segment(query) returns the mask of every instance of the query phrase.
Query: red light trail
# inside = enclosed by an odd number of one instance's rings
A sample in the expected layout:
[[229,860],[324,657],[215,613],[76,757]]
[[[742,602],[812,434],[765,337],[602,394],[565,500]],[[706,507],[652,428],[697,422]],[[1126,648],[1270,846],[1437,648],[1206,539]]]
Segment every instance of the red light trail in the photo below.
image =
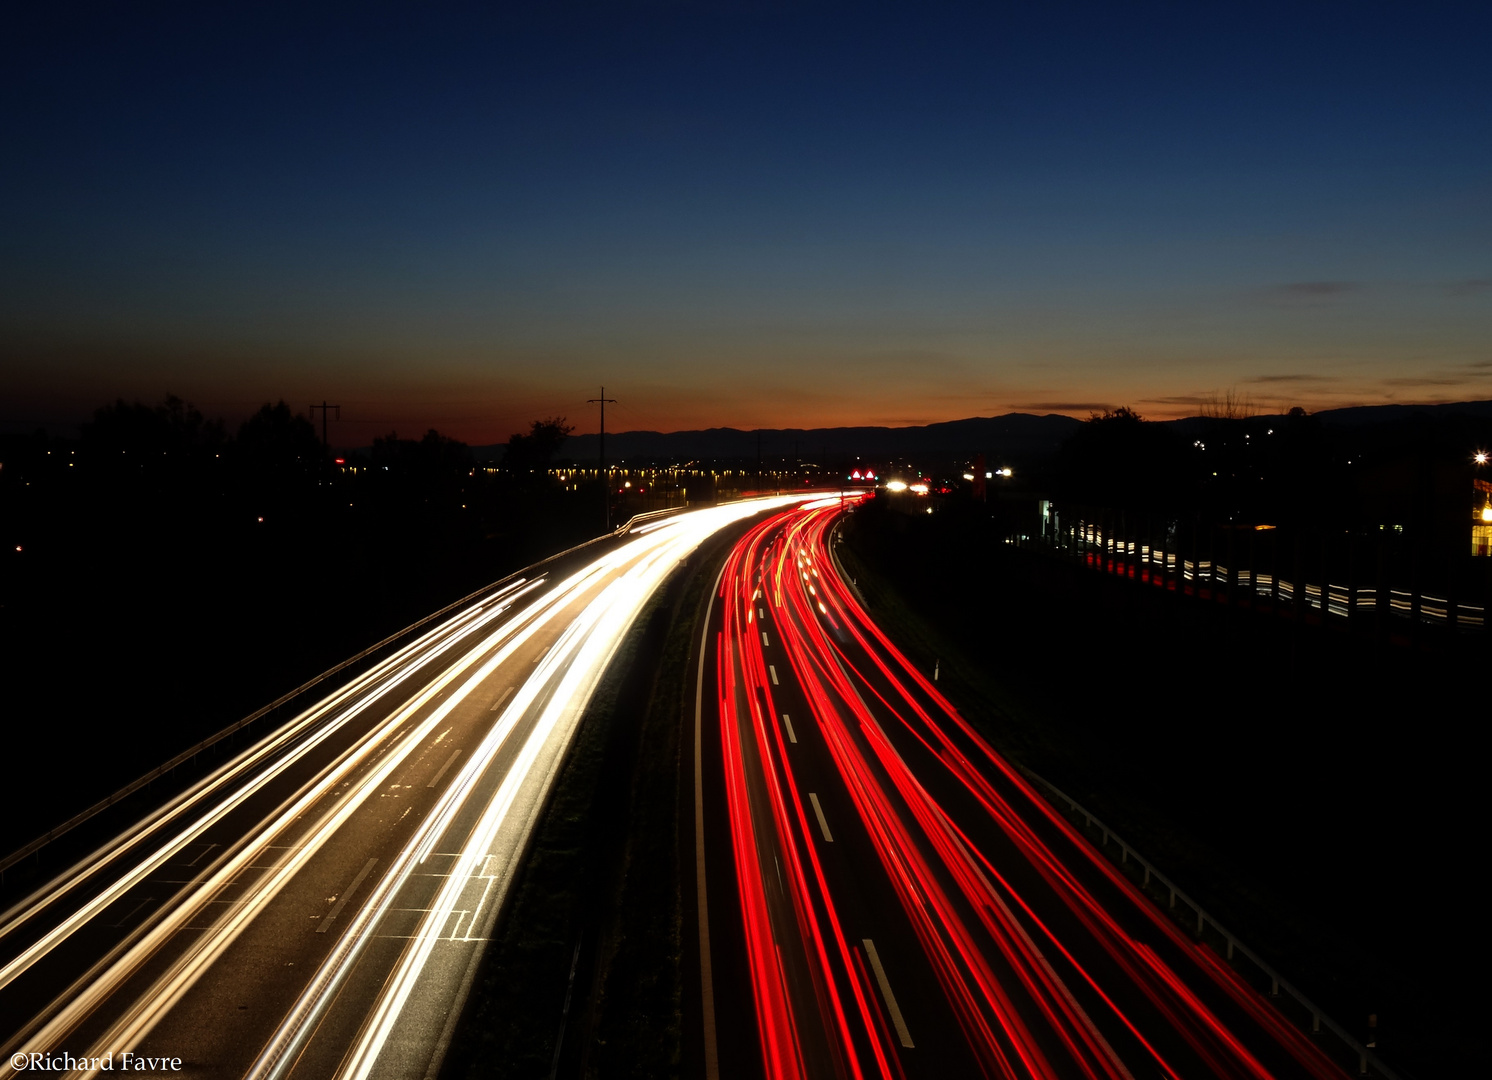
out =
[[[843,504],[837,497],[776,514],[755,525],[731,550],[722,577],[723,623],[716,640],[716,675],[725,799],[757,1034],[767,1077],[948,1075],[950,1066],[994,1078],[1133,1080],[1135,1076],[1340,1079],[1343,1071],[1208,947],[1193,940],[1060,814],[969,724],[869,618],[840,574],[830,549]],[[917,1027],[963,1035],[930,1044],[917,1042]],[[854,816],[829,825],[824,811]],[[888,976],[881,953],[898,965]]]

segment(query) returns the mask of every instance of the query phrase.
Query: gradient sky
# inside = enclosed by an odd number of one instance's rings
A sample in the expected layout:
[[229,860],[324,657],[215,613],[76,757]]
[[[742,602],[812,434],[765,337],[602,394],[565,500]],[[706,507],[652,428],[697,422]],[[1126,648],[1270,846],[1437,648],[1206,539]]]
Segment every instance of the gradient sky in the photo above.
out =
[[1492,398],[1492,5],[1100,5],[546,4],[539,13],[369,4],[363,13],[118,3],[8,21],[0,43],[0,424],[72,424],[115,395],[156,401],[169,390],[234,420],[266,400],[341,402],[343,446],[432,426],[474,443],[498,441],[539,415],[562,414],[593,432],[596,385],[607,384],[609,429],[921,423],[1017,410],[1074,413],[1125,403],[1153,417],[1193,414],[1209,396],[1233,391],[1263,408]]

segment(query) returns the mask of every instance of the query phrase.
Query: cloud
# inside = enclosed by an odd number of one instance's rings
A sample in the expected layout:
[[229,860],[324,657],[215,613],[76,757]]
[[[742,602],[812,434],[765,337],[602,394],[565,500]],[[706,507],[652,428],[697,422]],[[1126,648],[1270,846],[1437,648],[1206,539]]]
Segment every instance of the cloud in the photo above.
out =
[[1447,295],[1458,297],[1480,295],[1492,292],[1492,279],[1486,278],[1474,278],[1449,283],[1444,287]]
[[1182,395],[1158,398],[1151,398],[1141,399],[1142,403],[1147,404],[1172,405],[1208,405],[1215,404],[1219,398],[1214,394],[1203,394],[1199,395]]
[[1101,412],[1113,407],[1113,402],[1081,402],[1045,401],[1012,404],[1008,407],[1016,411],[1040,413],[1093,412]]
[[1363,287],[1362,282],[1342,281],[1307,281],[1283,284],[1275,288],[1274,293],[1287,297],[1308,298],[1325,298],[1360,291]]
[[1467,382],[1466,378],[1458,376],[1404,376],[1384,378],[1377,381],[1384,385],[1409,387],[1420,386],[1452,386],[1461,385]]
[[1242,380],[1248,383],[1259,383],[1276,384],[1280,383],[1329,382],[1341,381],[1339,376],[1331,376],[1298,374],[1259,375]]

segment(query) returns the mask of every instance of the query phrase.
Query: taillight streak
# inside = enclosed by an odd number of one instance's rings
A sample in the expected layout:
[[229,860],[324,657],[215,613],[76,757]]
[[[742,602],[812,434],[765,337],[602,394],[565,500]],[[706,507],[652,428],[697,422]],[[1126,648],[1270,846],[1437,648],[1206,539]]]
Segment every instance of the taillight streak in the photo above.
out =
[[[1214,1070],[1262,1078],[1271,1074],[1155,952],[1128,936],[960,750],[879,654],[887,655],[1002,775],[1177,948],[1316,1078],[1340,1078],[1343,1074],[1323,1052],[1290,1024],[1205,946],[1191,941],[983,739],[866,615],[835,573],[816,578],[844,626],[941,748],[938,752],[897,709],[882,697],[883,703],[974,796],[1108,952]],[[1039,920],[1035,922],[1096,991],[1100,988]],[[827,517],[812,533],[813,544],[824,551]],[[1139,1032],[1100,990],[1104,1000],[1139,1039]],[[1176,1075],[1146,1040],[1140,1040],[1169,1074]],[[1226,1063],[1197,1036],[1203,1036],[1232,1059]],[[826,646],[846,665],[843,652],[825,639]],[[1034,921],[1035,916],[1022,900],[1020,905]],[[875,693],[863,674],[854,674]]]

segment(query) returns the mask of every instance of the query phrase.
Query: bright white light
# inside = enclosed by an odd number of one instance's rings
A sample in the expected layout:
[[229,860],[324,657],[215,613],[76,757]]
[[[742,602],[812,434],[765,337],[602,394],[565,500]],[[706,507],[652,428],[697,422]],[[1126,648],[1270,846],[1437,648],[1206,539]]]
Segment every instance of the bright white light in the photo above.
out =
[[[567,626],[505,708],[497,724],[472,752],[440,801],[406,845],[251,1070],[251,1076],[280,1076],[294,1063],[296,1048],[333,997],[385,913],[397,906],[397,893],[421,861],[437,851],[456,855],[406,952],[390,975],[356,1045],[349,1051],[339,1074],[349,1080],[363,1080],[374,1072],[405,1074],[427,1048],[419,1018],[459,1006],[458,979],[450,978],[453,954],[439,942],[470,942],[478,912],[499,906],[512,877],[506,870],[484,871],[485,865],[512,868],[543,793],[561,761],[591,693],[639,611],[663,580],[713,532],[768,508],[812,503],[801,495],[741,502],[678,516],[676,530],[664,530],[631,540],[574,577],[575,582],[610,579]],[[553,688],[495,793],[478,782],[547,686]],[[474,797],[488,800],[477,825],[457,839],[447,835],[460,805]],[[457,934],[451,916],[472,909],[464,934]],[[392,1060],[379,1062],[387,1050]]]
[[909,489],[913,492],[920,495],[926,495],[929,489],[928,484],[919,482],[909,485]]
[[971,481],[975,479],[974,474],[969,473],[962,474],[964,480]]
[[905,491],[909,488],[905,482],[898,480],[892,480],[887,482],[886,486],[888,491],[899,492]]

